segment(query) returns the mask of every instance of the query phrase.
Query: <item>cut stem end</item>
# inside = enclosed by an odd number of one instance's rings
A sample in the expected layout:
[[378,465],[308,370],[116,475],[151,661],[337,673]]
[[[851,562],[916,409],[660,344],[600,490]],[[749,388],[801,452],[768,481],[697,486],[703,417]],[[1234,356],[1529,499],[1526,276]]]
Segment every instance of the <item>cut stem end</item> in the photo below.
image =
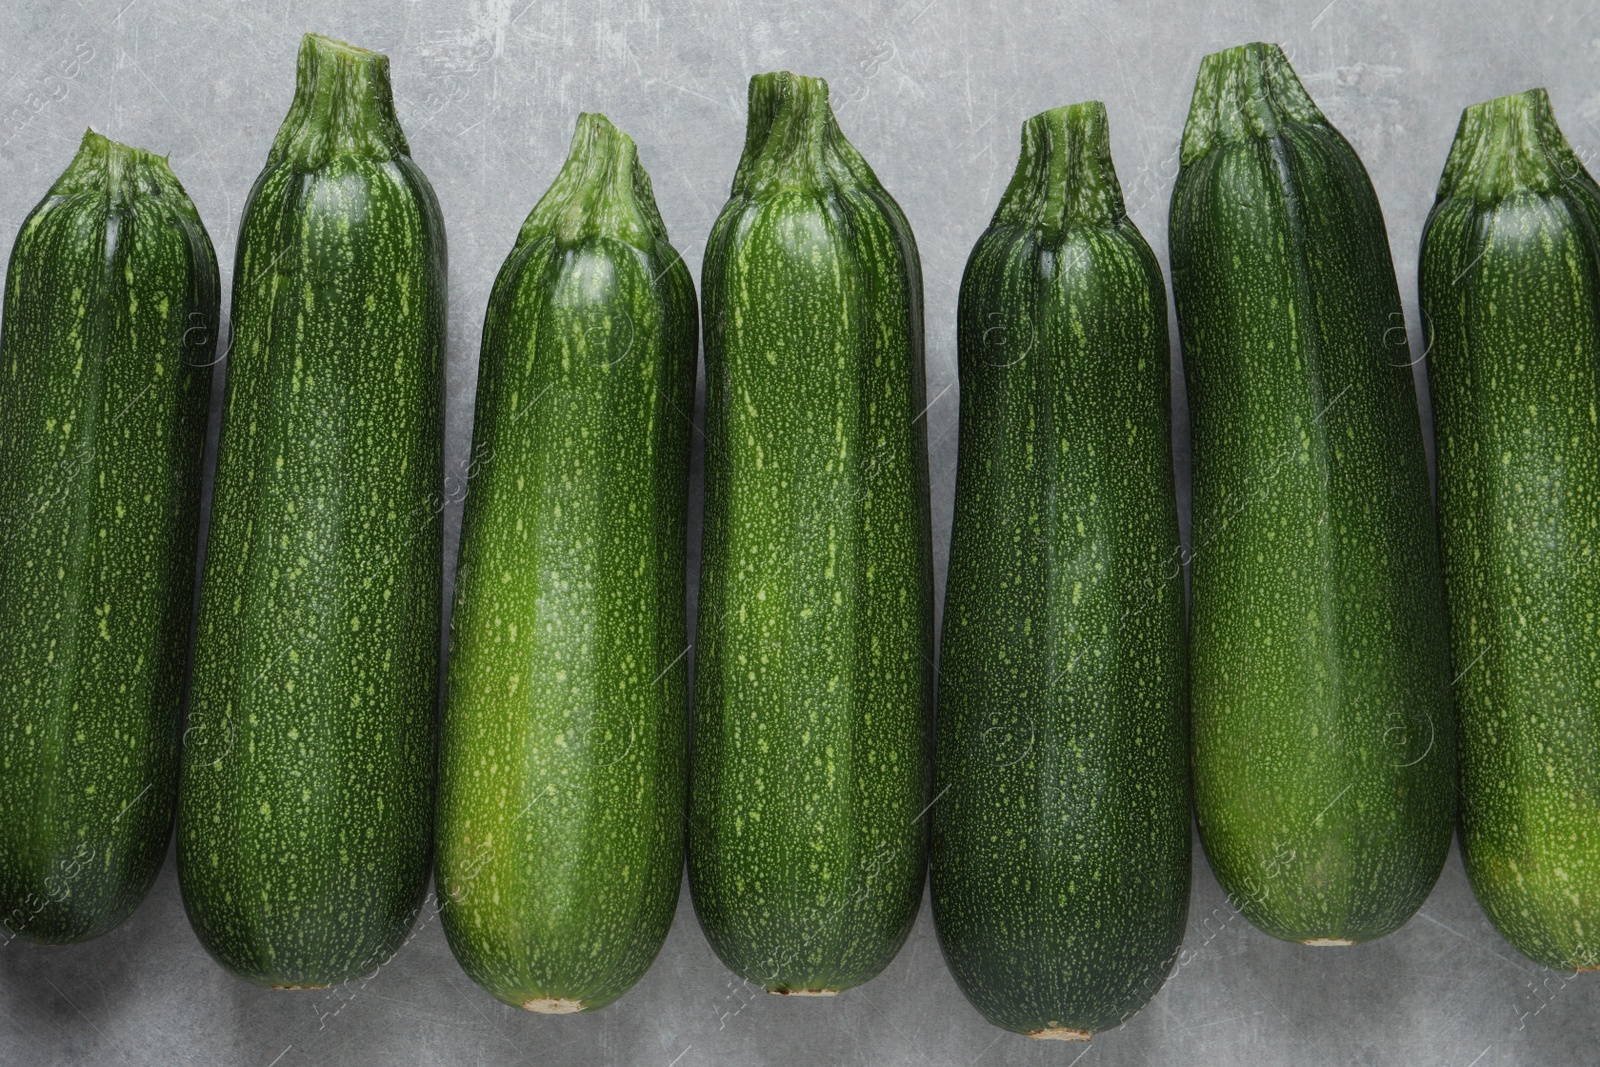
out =
[[584,1007],[582,1002],[578,1000],[559,998],[534,998],[522,1002],[522,1007],[528,1011],[541,1014],[570,1014],[582,1012]]
[[1028,1038],[1045,1040],[1090,1041],[1093,1035],[1088,1031],[1079,1029],[1055,1027],[1037,1030],[1027,1033]]

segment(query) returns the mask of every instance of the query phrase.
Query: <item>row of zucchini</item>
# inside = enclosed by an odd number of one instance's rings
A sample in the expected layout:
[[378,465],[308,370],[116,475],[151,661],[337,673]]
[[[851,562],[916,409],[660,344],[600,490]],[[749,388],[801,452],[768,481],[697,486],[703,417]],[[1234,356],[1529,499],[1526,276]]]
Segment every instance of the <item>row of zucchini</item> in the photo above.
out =
[[[1491,920],[1519,950],[1552,967],[1600,965],[1600,737],[1596,723],[1600,196],[1536,90],[1466,109],[1424,234],[1421,279],[1440,466],[1441,560],[1401,305],[1380,210],[1366,171],[1273,46],[1252,43],[1202,60],[1171,207],[1171,260],[1192,421],[1194,526],[1189,551],[1180,548],[1170,445],[1167,308],[1160,264],[1125,213],[1100,103],[1058,108],[1027,120],[1017,170],[967,264],[959,299],[960,441],[937,716],[920,261],[906,217],[837,126],[823,81],[780,72],[751,79],[746,147],[705,253],[701,298],[668,238],[633,142],[599,115],[582,115],[566,165],[530,214],[495,282],[485,320],[435,792],[446,260],[440,207],[400,132],[383,56],[308,34],[293,104],[244,209],[233,281],[231,342],[186,724],[179,736],[210,370],[218,362],[219,274],[206,230],[165,160],[94,135],[20,229],[7,277],[0,351],[0,687],[0,899],[7,936],[62,944],[103,934],[129,915],[155,879],[175,813],[183,902],[204,947],[234,974],[276,988],[324,987],[370,971],[398,949],[422,908],[430,867],[451,949],[474,980],[504,1001],[543,1013],[594,1010],[630,989],[656,956],[674,914],[685,852],[696,913],[716,954],[747,981],[776,993],[830,995],[876,976],[908,936],[930,868],[934,919],[947,961],[966,995],[995,1025],[1040,1037],[1087,1038],[1138,1011],[1173,969],[1189,908],[1191,802],[1215,874],[1250,922],[1287,941],[1342,946],[1386,935],[1415,914],[1441,871],[1460,806],[1466,868]],[[691,417],[701,324],[707,373],[705,518],[696,642],[684,623]],[[693,751],[688,720],[689,648],[696,652]]]

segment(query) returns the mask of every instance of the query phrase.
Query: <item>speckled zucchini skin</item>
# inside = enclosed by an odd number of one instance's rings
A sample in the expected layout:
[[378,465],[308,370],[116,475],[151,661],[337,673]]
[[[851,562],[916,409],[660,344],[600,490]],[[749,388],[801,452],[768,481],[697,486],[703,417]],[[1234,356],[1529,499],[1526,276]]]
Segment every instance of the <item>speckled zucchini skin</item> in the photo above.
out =
[[178,730],[193,584],[202,452],[220,294],[215,254],[196,210],[164,159],[89,132],[75,158],[21,227],[8,268],[0,352],[0,725],[0,934],[56,945],[91,938],[118,926],[143,899],[165,855],[178,771]]
[[1600,968],[1600,669],[1595,656],[1600,595],[1600,428],[1600,191],[1557,127],[1544,89],[1475,104],[1465,110],[1422,238],[1420,304],[1431,330],[1429,366],[1439,463],[1440,511],[1460,721],[1463,858],[1473,889],[1494,925],[1520,952],[1554,969]]
[[932,742],[932,584],[925,426],[920,262],[906,218],[836,125],[824,81],[776,72],[751,79],[747,139],[731,195],[708,240],[702,284],[707,379],[705,524],[699,609],[689,843],[689,879],[700,924],[721,960],[748,981],[778,993],[827,993],[866,982],[888,964],[908,934],[921,899]]
[[1404,322],[1381,212],[1366,171],[1347,142],[1319,113],[1276,46],[1255,43],[1204,58],[1185,132],[1171,211],[1170,248],[1191,415],[1193,459],[1191,674],[1194,791],[1200,834],[1215,873],[1250,921],[1280,939],[1321,943],[1360,942],[1394,931],[1421,906],[1445,861],[1455,812],[1455,743],[1442,577]]
[[543,1012],[593,1010],[629,990],[650,965],[670,927],[682,878],[688,747],[685,575],[689,453],[699,314],[690,273],[670,244],[633,142],[598,114],[581,115],[568,161],[527,220],[496,281],[483,332],[469,494],[464,515],[441,755],[437,865],[442,920],[454,954],[474,980],[505,1002]]
[[968,261],[958,311],[961,414],[955,509],[943,629],[930,873],[934,919],[946,959],[963,992],[993,1024],[1019,1033],[1078,1038],[1119,1025],[1158,990],[1182,940],[1188,906],[1191,853],[1183,584],[1170,444],[1169,353],[1165,294],[1159,264],[1126,213],[1110,156],[1105,108],[1091,102],[1041,113],[1024,124],[1020,162],[999,207]]
[[440,517],[445,273],[445,233],[434,194],[414,163],[395,117],[384,56],[308,34],[300,52],[296,97],[245,207],[234,276],[233,337],[200,612],[178,817],[178,868],[189,919],[209,952],[240,977],[273,986],[324,986],[374,969],[402,942],[420,905],[430,863],[442,547]]

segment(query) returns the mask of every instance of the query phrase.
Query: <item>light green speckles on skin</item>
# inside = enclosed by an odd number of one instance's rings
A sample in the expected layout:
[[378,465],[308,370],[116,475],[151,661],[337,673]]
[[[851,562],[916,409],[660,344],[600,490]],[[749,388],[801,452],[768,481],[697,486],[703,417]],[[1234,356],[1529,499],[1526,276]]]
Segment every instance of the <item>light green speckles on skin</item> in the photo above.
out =
[[1600,919],[1599,809],[1587,785],[1600,754],[1593,695],[1600,689],[1596,658],[1576,637],[1594,633],[1600,577],[1588,564],[1595,556],[1593,513],[1600,473],[1594,414],[1600,332],[1600,250],[1592,237],[1600,215],[1600,194],[1555,124],[1543,89],[1476,104],[1465,110],[1424,234],[1420,279],[1422,306],[1434,328],[1429,366],[1439,451],[1440,512],[1448,587],[1455,611],[1452,636],[1459,677],[1455,689],[1461,724],[1462,855],[1478,899],[1496,928],[1519,950],[1551,969],[1594,968],[1600,959],[1581,931]]
[[[243,218],[233,309],[238,358],[230,375],[195,659],[194,704],[232,708],[235,754],[190,777],[179,819],[179,870],[197,931],[211,952],[251,980],[275,984],[338,981],[382,958],[403,938],[426,875],[426,850],[415,831],[431,815],[431,757],[427,737],[438,645],[426,636],[438,597],[439,527],[427,501],[438,498],[444,235],[431,190],[406,155],[384,93],[373,94],[383,64],[371,56],[308,38],[301,57],[307,75]],[[295,914],[258,915],[240,909],[262,894],[296,901]],[[274,810],[270,825],[237,818],[214,827],[202,811],[252,812],[265,802]],[[329,830],[347,817],[340,798],[360,798],[359,832]],[[340,93],[338,109],[309,107],[309,95]],[[410,277],[411,307],[401,309],[395,275]],[[223,858],[215,872],[184,860],[214,852]],[[329,122],[350,124],[337,136],[308,128]],[[293,738],[290,724],[310,721],[318,727]],[[401,230],[412,230],[411,252],[402,252]]]
[[[753,102],[750,149],[708,247],[705,271],[709,438],[708,499],[698,677],[718,681],[702,693],[706,744],[695,753],[690,875],[697,908],[718,955],[742,974],[771,987],[831,978],[849,986],[878,971],[905,935],[900,923],[922,846],[910,840],[924,783],[911,774],[864,773],[853,735],[865,730],[881,703],[896,745],[923,752],[930,645],[919,605],[901,608],[899,589],[921,588],[916,439],[904,431],[920,408],[920,348],[907,327],[910,239],[893,201],[840,172],[813,169],[811,122],[831,122],[812,82],[795,79],[797,110],[773,121],[798,123],[809,132],[762,142],[765,111]],[[840,835],[846,826],[879,829],[905,803],[894,862],[878,872],[852,861]],[[781,767],[804,802],[795,814],[767,809],[761,821],[745,820],[738,798],[760,790]],[[821,840],[840,852],[823,865],[793,862],[818,839],[801,824],[803,812],[834,812]],[[888,282],[876,307],[860,299],[862,258]],[[777,947],[798,937],[815,947],[804,959],[776,960]],[[870,539],[862,532],[875,514],[892,516]],[[857,156],[840,137],[826,150]],[[873,649],[872,630],[893,631]],[[845,794],[846,782],[862,784],[860,797]],[[810,745],[810,757],[796,764],[796,751]],[[754,744],[741,731],[759,729]]]
[[[687,273],[659,235],[632,246],[606,228],[563,245],[569,227],[585,234],[635,196],[633,185],[611,185],[616,168],[588,171],[579,151],[604,120],[586,115],[563,175],[535,208],[502,272],[486,323],[474,446],[496,456],[475,475],[463,537],[441,771],[440,870],[448,884],[503,883],[505,893],[469,895],[445,916],[457,954],[472,977],[508,1003],[567,997],[597,1007],[632,984],[659,946],[677,891],[682,855],[664,844],[680,826],[686,653],[680,606],[684,513],[688,423],[668,409],[692,406],[694,314]],[[514,817],[520,808],[540,823],[524,850],[480,852],[468,830]],[[468,783],[485,748],[526,754],[492,764],[511,804]],[[560,915],[536,939],[507,938],[528,916]],[[587,816],[592,797],[621,792],[634,799]],[[538,419],[521,418],[524,395],[538,398]],[[625,357],[642,369],[639,375],[612,373]],[[540,803],[514,801],[518,791]]]
[[[1194,543],[1190,640],[1196,811],[1203,840],[1219,878],[1255,924],[1287,940],[1366,940],[1396,929],[1419,908],[1448,851],[1455,804],[1449,661],[1426,466],[1409,364],[1385,350],[1385,330],[1402,316],[1377,197],[1348,144],[1315,110],[1278,48],[1254,43],[1204,60],[1172,208],[1173,272],[1195,437]],[[1276,841],[1289,841],[1301,860],[1273,877],[1268,895],[1250,890]],[[1266,132],[1230,126],[1230,95],[1247,89],[1265,116]],[[1431,728],[1390,731],[1395,706]],[[1348,785],[1351,793],[1320,817],[1329,796]]]
[[[215,320],[215,259],[193,208],[162,159],[89,133],[73,161],[22,226],[12,253],[12,284],[6,288],[4,358],[11,370],[0,403],[14,421],[0,448],[0,511],[29,520],[12,524],[0,562],[0,588],[11,621],[0,627],[0,671],[8,680],[11,739],[28,738],[29,763],[0,779],[0,808],[9,814],[0,834],[0,853],[38,857],[38,863],[0,864],[0,901],[7,912],[30,895],[51,896],[57,858],[92,847],[95,865],[76,863],[61,905],[31,918],[20,936],[41,942],[82,941],[117,925],[140,900],[164,849],[176,763],[170,739],[175,735],[183,656],[176,604],[190,597],[199,451],[207,373],[203,369],[173,386],[150,380],[149,361],[178,353],[167,329],[137,311],[165,289],[188,294],[185,310]],[[162,505],[132,519],[105,486],[154,490]],[[123,812],[119,782],[124,774],[149,790],[147,802]],[[130,396],[141,401],[140,417],[118,422]],[[39,462],[47,460],[51,476],[41,484]],[[110,603],[118,605],[118,625],[110,626]],[[157,659],[155,669],[143,671],[145,653]]]

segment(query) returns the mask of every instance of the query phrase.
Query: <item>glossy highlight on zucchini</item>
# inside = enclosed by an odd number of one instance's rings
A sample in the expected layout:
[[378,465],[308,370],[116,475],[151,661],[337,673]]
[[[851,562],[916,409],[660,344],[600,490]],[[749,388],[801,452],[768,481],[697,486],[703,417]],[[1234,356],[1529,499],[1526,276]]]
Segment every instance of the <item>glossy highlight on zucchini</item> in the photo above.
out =
[[419,910],[430,867],[442,563],[440,499],[446,286],[445,233],[434,192],[414,162],[394,111],[385,56],[309,34],[300,49],[295,99],[245,206],[233,282],[233,329],[208,549],[205,561],[178,819],[178,869],[187,915],[206,949],[235,974],[261,985],[318,988],[373,970],[400,946]]
[[1496,929],[1520,952],[1552,969],[1593,970],[1600,965],[1600,675],[1595,659],[1595,617],[1600,608],[1599,523],[1600,479],[1600,190],[1563,136],[1542,88],[1471,105],[1464,110],[1423,234],[1419,277],[1422,313],[1430,329],[1429,364],[1438,457],[1441,525],[1460,721],[1462,857],[1474,891]]
[[783,72],[752,77],[746,142],[729,199],[708,240],[702,283],[707,389],[705,518],[699,610],[689,832],[689,878],[697,916],[718,957],[747,981],[776,993],[826,995],[866,982],[886,966],[904,942],[920,904],[926,851],[933,713],[932,577],[924,398],[921,262],[906,217],[836,124],[824,81]]
[[0,931],[5,937],[60,945],[92,938],[119,925],[146,895],[166,854],[178,773],[178,733],[193,588],[202,456],[220,297],[216,256],[196,209],[164,158],[90,132],[67,168],[23,223],[11,255],[5,288],[0,383],[0,678],[6,712],[0,723]]
[[689,454],[699,314],[690,272],[670,244],[633,141],[599,114],[584,114],[559,177],[532,210],[500,272],[485,319],[472,452],[477,467],[465,506],[441,751],[437,872],[443,925],[456,956],[473,980],[507,1003],[542,1013],[599,1009],[633,986],[654,959],[672,922],[682,878],[688,747],[685,581]]
[[1039,1038],[1086,1039],[1129,1018],[1159,989],[1182,941],[1188,909],[1191,854],[1183,584],[1173,573],[1180,549],[1170,443],[1169,340],[1160,265],[1127,214],[1111,159],[1105,107],[1093,101],[1043,112],[1026,121],[1016,172],[967,263],[959,303],[960,435],[950,568],[943,627],[930,876],[934,919],[946,960],[962,991],[993,1025]]

